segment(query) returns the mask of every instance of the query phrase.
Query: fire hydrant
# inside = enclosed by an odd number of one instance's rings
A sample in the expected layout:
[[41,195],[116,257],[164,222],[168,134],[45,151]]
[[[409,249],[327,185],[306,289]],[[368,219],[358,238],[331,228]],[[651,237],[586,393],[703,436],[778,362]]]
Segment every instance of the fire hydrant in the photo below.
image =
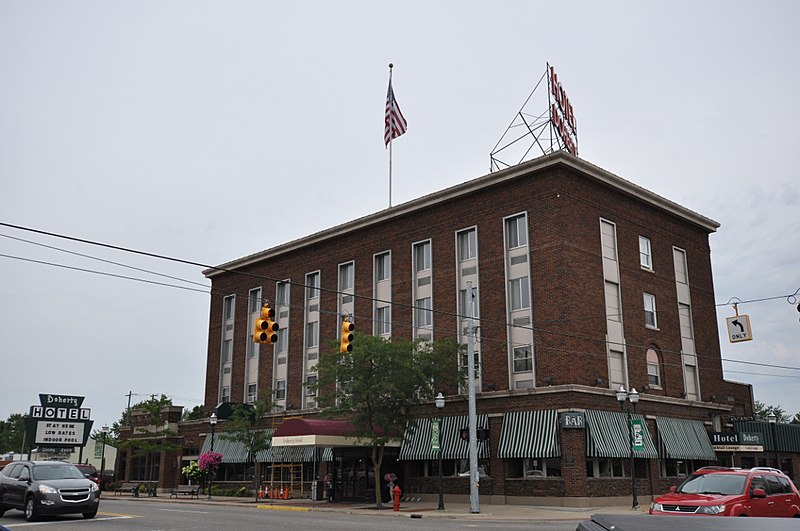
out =
[[397,484],[392,491],[393,497],[393,510],[398,513],[400,506],[400,501],[402,493],[401,488]]

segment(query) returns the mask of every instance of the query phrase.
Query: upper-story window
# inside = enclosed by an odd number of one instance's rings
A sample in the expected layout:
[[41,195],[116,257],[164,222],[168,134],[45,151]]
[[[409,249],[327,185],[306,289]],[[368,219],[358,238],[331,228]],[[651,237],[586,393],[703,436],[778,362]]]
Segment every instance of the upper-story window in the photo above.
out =
[[601,236],[601,245],[603,258],[616,261],[617,260],[616,237],[616,226],[611,222],[602,219],[600,220]]
[[528,235],[525,215],[521,215],[506,219],[506,244],[508,249],[524,246],[528,244]]
[[229,320],[233,318],[234,295],[224,297],[223,314],[224,320]]
[[387,335],[391,333],[391,315],[391,308],[392,307],[388,306],[376,308],[376,319],[377,323],[376,330],[377,335]]
[[673,253],[675,270],[676,282],[683,284],[688,284],[688,276],[685,251],[677,248],[673,248]]
[[509,280],[509,299],[512,311],[526,309],[530,307],[530,293],[529,280],[527,276]]
[[654,349],[651,348],[646,351],[646,357],[648,380],[649,386],[661,387],[660,364],[658,354]]
[[232,351],[233,341],[230,339],[223,340],[222,353],[222,363],[231,363],[232,359]]
[[276,305],[285,306],[289,305],[289,289],[290,285],[289,282],[283,281],[276,283]]
[[429,296],[421,299],[417,299],[415,303],[415,318],[417,327],[428,327],[432,326],[432,300]]
[[457,233],[458,251],[458,260],[463,261],[475,258],[477,255],[477,233],[476,229],[469,229]]
[[415,271],[419,273],[420,272],[430,270],[432,261],[431,254],[431,241],[426,241],[414,245],[414,253]]
[[649,270],[653,270],[652,256],[651,243],[649,238],[643,236],[639,236],[639,244],[640,264],[642,268]]
[[644,293],[643,299],[644,305],[645,319],[645,323],[648,328],[657,328],[657,320],[656,303],[656,299],[654,295],[648,293]]
[[389,252],[385,252],[375,256],[375,281],[378,282],[391,279],[391,256]]
[[317,272],[306,274],[306,281],[307,299],[311,299],[319,297],[320,278],[320,274],[321,273]]
[[355,266],[353,262],[351,262],[344,264],[340,265],[339,270],[339,290],[341,291],[352,290],[354,287],[354,272]]

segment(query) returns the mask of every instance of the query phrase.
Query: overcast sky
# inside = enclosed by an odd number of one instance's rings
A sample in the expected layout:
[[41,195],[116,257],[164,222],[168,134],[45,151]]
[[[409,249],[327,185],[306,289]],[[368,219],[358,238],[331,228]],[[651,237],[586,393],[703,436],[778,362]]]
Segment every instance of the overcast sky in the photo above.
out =
[[[580,157],[721,223],[711,240],[716,301],[771,299],[739,305],[739,314],[749,314],[755,341],[729,344],[724,319],[735,314],[731,305],[717,308],[722,352],[725,361],[725,378],[754,384],[755,399],[800,412],[800,314],[786,297],[800,289],[800,234],[797,166],[800,2],[643,2],[423,1],[384,2],[146,1],[1,1],[0,9],[0,221],[204,264],[220,264],[388,207],[388,153],[383,144],[383,117],[389,62],[394,62],[394,92],[408,123],[408,132],[393,143],[393,205],[487,174],[490,152],[551,62],[576,111]],[[9,238],[19,238],[208,285],[198,268],[0,226],[0,254],[198,288],[198,292],[0,257],[0,420],[38,403],[38,392],[83,395],[97,426],[118,420],[132,391],[134,402],[162,392],[188,408],[203,403],[209,300],[205,288]]]

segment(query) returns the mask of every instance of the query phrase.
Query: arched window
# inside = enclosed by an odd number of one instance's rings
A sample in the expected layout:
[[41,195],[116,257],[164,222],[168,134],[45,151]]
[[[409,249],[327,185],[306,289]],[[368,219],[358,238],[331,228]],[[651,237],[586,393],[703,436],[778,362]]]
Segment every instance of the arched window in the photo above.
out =
[[652,387],[661,387],[661,380],[659,354],[653,348],[649,348],[646,353],[646,358],[648,378],[648,385]]

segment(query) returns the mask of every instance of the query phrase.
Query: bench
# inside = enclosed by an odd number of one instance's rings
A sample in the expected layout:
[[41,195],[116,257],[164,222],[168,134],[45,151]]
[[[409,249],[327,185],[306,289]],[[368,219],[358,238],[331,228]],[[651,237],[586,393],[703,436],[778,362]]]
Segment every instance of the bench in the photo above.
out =
[[170,498],[175,497],[177,498],[179,494],[185,494],[190,495],[190,498],[199,498],[200,485],[179,485],[171,490]]
[[114,490],[114,495],[117,495],[119,493],[126,493],[130,492],[134,496],[138,497],[139,491],[139,482],[123,482],[118,485]]

